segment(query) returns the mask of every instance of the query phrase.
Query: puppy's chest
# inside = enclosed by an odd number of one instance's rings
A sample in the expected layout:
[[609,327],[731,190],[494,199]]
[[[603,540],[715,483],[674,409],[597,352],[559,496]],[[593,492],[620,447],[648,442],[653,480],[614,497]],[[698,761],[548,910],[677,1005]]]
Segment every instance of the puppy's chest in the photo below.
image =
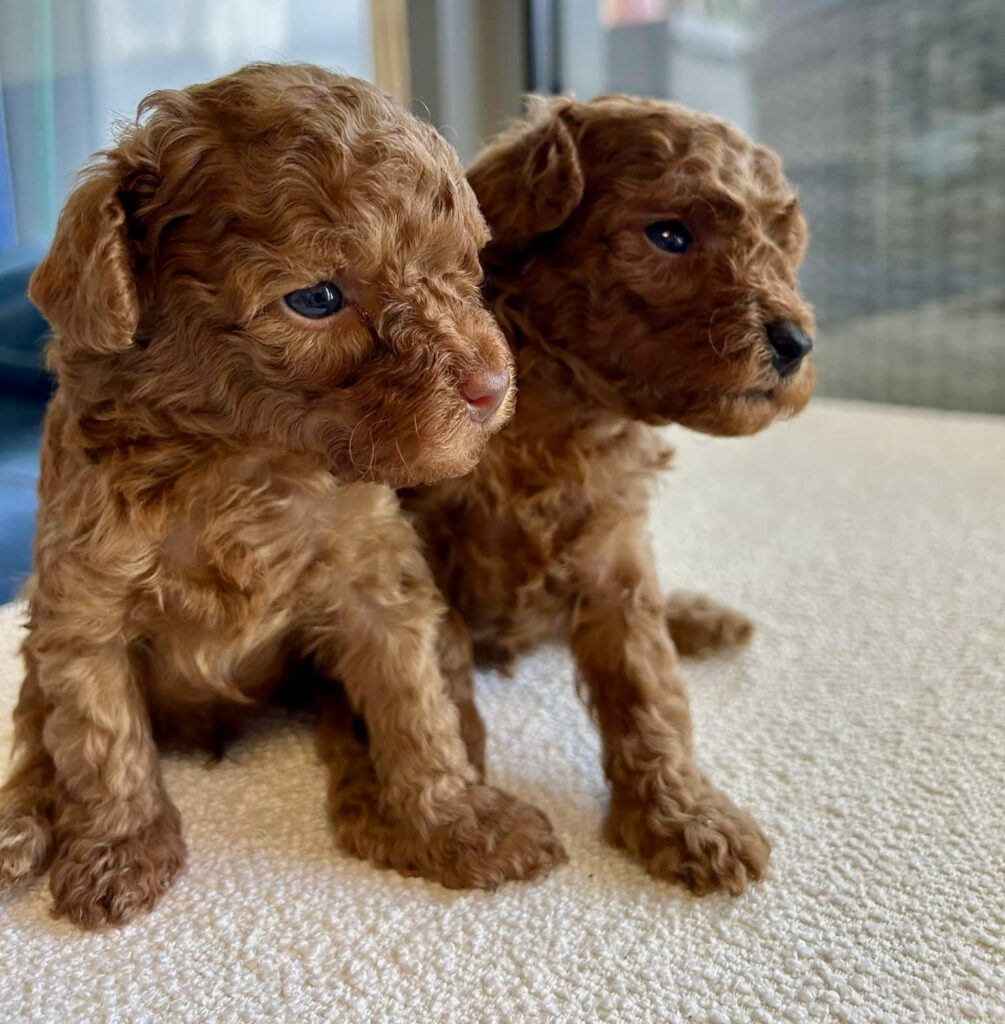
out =
[[367,525],[377,509],[394,500],[373,485],[353,485],[338,489],[331,480],[282,478],[218,493],[192,503],[186,515],[171,519],[162,544],[156,581],[137,610],[137,620],[151,659],[164,675],[172,675],[175,689],[189,682],[201,687],[207,680],[227,690],[233,680],[244,692],[259,690],[281,671],[302,622],[321,613],[320,606],[336,607],[341,590],[350,585],[354,574],[353,553],[370,539]]
[[[637,515],[646,506],[652,463],[615,448],[589,451],[588,457],[551,464],[546,460],[513,460],[506,466],[505,485],[484,480],[482,499],[469,505],[469,519],[463,532],[470,544],[477,548],[477,557],[468,556],[453,579],[461,580],[454,595],[478,635],[509,635],[515,638],[549,631],[567,611],[576,588],[578,566],[585,553],[625,517]],[[477,565],[482,572],[470,572],[470,565]]]
[[507,486],[511,500],[497,509],[518,533],[521,546],[536,552],[542,561],[557,569],[574,557],[578,546],[621,515],[645,507],[654,470],[664,463],[655,461],[648,447],[640,449],[632,437],[618,434],[608,443],[583,444],[552,458],[512,460],[508,473]]
[[202,591],[224,603],[238,595],[268,603],[289,590],[328,542],[336,509],[322,509],[323,498],[279,486],[250,490],[240,497],[209,495],[169,521],[159,554],[163,589],[190,597]]

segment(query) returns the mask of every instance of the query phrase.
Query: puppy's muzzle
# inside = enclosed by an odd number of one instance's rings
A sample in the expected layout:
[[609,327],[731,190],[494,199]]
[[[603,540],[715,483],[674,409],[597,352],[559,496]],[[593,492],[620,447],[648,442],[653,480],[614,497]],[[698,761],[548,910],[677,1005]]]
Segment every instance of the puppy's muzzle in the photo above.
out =
[[500,371],[481,371],[473,373],[464,380],[460,387],[461,393],[467,404],[471,417],[478,423],[487,421],[503,402],[508,392],[510,381],[510,375],[506,370]]
[[799,367],[804,359],[812,350],[812,340],[791,320],[784,319],[771,322],[766,327],[766,333],[772,353],[772,365],[781,378],[790,377]]

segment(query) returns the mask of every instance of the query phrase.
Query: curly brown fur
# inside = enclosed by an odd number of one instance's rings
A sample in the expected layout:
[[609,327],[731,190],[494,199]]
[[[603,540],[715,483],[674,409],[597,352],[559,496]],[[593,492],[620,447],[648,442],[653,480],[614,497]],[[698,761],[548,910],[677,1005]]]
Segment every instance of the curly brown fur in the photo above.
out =
[[494,888],[506,880],[535,878],[566,859],[565,851],[552,832],[548,819],[538,810],[487,785],[472,787],[472,801],[464,816],[430,829],[418,828],[415,819],[403,818],[381,800],[381,786],[369,751],[366,731],[346,700],[335,691],[326,690],[322,704],[318,746],[323,761],[331,766],[328,806],[341,847],[381,867],[392,868],[404,875],[423,875],[451,888]]
[[[404,830],[422,872],[455,884],[484,885],[540,873],[562,858],[545,819],[505,794],[485,789],[466,752],[461,722],[438,667],[438,623],[444,609],[419,545],[389,486],[466,473],[511,410],[511,395],[491,415],[475,414],[464,383],[487,373],[504,382],[512,361],[501,334],[480,301],[478,251],[486,230],[455,156],[437,135],[367,84],[304,66],[255,65],[206,85],[151,95],[141,107],[140,119],[89,169],[61,215],[53,246],[32,280],[31,295],[56,330],[48,356],[60,382],[45,424],[25,683],[17,713],[15,769],[0,793],[0,889],[6,890],[50,863],[54,912],[86,927],[120,923],[151,907],[184,865],[179,817],[162,783],[152,727],[192,738],[211,734],[222,717],[261,706],[284,680],[305,669],[324,685],[338,677],[368,728],[378,806]],[[340,285],[346,304],[330,318],[310,321],[287,308],[283,294],[330,280]],[[364,843],[353,843],[353,853],[381,858]]]
[[[674,645],[691,654],[747,639],[749,621],[704,599],[661,593],[645,533],[650,482],[671,456],[653,425],[676,423],[714,434],[749,434],[802,409],[813,390],[814,368],[806,359],[788,376],[776,370],[765,326],[784,318],[811,335],[812,315],[797,291],[796,272],[806,244],[805,225],[777,157],[724,122],[670,104],[611,96],[585,104],[562,99],[539,102],[529,117],[489,146],[468,172],[494,236],[483,257],[487,296],[515,351],[520,395],[516,417],[494,438],[473,474],[407,495],[442,590],[467,623],[477,648],[505,660],[549,634],[569,638],[585,692],[602,733],[604,764],[612,795],[607,835],[660,877],[678,881],[701,893],[721,888],[737,894],[764,873],[770,848],[756,823],[712,786],[695,764],[687,697]],[[646,226],[663,221],[682,221],[695,241],[685,253],[662,252],[646,235]]]

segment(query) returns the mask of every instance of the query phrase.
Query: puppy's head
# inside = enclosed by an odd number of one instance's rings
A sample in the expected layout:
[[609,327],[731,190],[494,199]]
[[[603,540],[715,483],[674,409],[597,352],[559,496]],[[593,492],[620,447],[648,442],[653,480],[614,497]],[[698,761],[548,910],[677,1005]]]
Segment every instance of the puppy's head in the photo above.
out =
[[464,473],[474,465],[489,435],[509,417],[513,402],[509,347],[480,301],[478,251],[488,234],[455,154],[437,134],[366,83],[305,66],[256,65],[208,84],[151,94],[141,105],[139,120],[92,166],[66,204],[50,251],[33,278],[29,294],[57,331],[49,356],[63,387],[97,405],[105,431],[225,439],[316,456],[343,478],[409,485]]
[[584,104],[562,99],[539,101],[528,118],[488,147],[468,172],[494,237],[483,258],[490,278],[499,291],[501,317],[513,295],[544,344],[570,365],[588,400],[648,422],[676,422],[717,435],[751,433],[802,409],[812,392],[816,372],[808,358],[813,330],[812,315],[797,287],[796,273],[806,245],[806,227],[777,157],[726,123],[674,104],[609,96]]

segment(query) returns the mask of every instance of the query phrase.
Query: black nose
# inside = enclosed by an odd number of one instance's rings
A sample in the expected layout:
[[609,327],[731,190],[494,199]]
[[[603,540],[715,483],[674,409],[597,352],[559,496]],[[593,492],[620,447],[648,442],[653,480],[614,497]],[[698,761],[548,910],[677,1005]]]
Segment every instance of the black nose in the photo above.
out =
[[812,350],[812,340],[800,330],[796,324],[789,320],[778,320],[767,324],[766,331],[773,354],[772,362],[775,369],[781,377],[786,377],[795,372],[805,356]]

